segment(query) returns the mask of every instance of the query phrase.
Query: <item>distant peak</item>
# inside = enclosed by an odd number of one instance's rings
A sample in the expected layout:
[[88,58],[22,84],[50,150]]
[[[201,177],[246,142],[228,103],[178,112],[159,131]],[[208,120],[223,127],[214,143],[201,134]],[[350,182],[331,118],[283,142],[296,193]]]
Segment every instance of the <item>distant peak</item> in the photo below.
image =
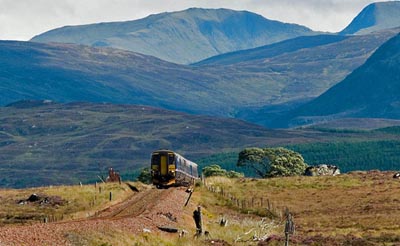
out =
[[364,34],[386,29],[393,28],[400,26],[400,1],[389,1],[387,2],[378,2],[372,3],[366,6],[352,21],[347,27],[340,32],[340,34]]

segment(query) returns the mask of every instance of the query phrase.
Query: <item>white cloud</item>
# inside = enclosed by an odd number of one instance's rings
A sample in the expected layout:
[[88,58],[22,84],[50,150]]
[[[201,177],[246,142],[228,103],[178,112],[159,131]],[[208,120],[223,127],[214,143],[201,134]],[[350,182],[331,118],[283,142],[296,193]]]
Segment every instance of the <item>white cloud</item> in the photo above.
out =
[[0,39],[28,40],[33,36],[51,29],[67,25],[75,25],[102,22],[132,20],[142,18],[148,15],[168,11],[182,10],[191,7],[218,8],[227,8],[239,10],[246,10],[260,14],[267,18],[276,20],[304,25],[316,30],[334,32],[343,29],[365,6],[374,1],[370,0],[253,0],[87,0],[83,1],[73,0],[0,0]]

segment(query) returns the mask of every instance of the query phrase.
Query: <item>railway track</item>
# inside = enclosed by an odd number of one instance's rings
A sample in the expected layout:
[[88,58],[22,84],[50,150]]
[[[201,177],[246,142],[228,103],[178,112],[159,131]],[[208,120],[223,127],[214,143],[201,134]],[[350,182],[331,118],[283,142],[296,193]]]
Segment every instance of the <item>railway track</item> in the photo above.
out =
[[172,191],[172,189],[158,189],[153,188],[137,193],[132,193],[132,195],[123,201],[119,203],[105,209],[97,213],[96,218],[106,219],[126,217],[135,217],[143,213],[147,210],[151,210],[159,201],[163,201],[162,198],[168,196]]

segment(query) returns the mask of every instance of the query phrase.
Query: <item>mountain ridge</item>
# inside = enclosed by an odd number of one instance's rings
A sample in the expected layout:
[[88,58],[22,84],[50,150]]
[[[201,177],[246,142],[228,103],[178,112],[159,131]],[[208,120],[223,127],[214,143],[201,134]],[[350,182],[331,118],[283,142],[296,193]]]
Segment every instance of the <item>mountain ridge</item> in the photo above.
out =
[[156,14],[137,20],[121,22],[111,22],[78,26],[67,26],[51,30],[33,37],[30,41],[39,42],[53,42],[76,43],[94,46],[107,46],[124,49],[149,55],[171,62],[183,64],[192,63],[214,55],[236,50],[251,48],[298,36],[315,34],[311,29],[295,24],[289,24],[267,19],[257,14],[247,11],[238,11],[226,9],[211,9],[191,8],[186,10]]

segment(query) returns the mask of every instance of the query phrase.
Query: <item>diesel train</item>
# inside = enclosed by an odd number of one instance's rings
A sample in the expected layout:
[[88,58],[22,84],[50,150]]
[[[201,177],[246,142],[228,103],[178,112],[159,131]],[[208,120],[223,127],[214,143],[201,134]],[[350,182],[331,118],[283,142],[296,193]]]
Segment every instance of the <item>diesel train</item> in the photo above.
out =
[[170,150],[157,150],[152,153],[151,158],[151,171],[152,183],[159,188],[173,186],[189,186],[193,185],[198,176],[197,164]]

